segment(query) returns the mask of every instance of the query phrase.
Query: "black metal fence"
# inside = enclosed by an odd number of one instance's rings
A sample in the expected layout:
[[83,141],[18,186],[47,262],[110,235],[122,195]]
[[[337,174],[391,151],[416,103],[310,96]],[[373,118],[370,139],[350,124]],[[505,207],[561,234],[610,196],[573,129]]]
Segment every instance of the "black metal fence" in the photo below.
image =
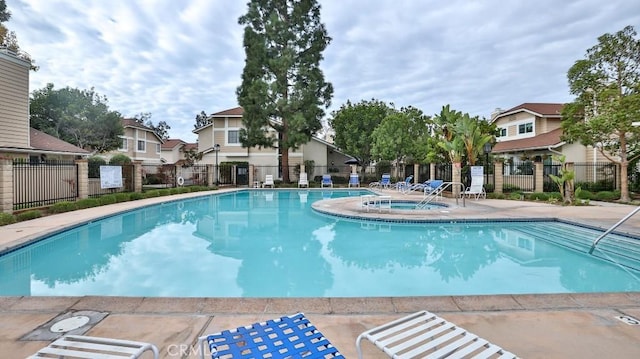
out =
[[42,162],[28,162],[18,159],[13,161],[13,209],[16,210],[34,207],[50,205],[60,201],[69,200],[74,201],[78,195],[78,167],[74,161],[55,161],[51,160]]
[[172,164],[160,164],[158,165],[142,165],[142,170],[143,186],[147,187],[158,188],[175,187],[177,184],[177,178],[176,174],[177,170],[176,166]]
[[[618,188],[618,173],[619,169],[617,164],[609,162],[595,162],[591,163],[573,163],[574,179],[574,187],[593,192],[604,191],[613,191]],[[560,176],[562,165],[561,163],[544,164],[544,192],[554,192],[558,191],[557,185],[548,174]]]

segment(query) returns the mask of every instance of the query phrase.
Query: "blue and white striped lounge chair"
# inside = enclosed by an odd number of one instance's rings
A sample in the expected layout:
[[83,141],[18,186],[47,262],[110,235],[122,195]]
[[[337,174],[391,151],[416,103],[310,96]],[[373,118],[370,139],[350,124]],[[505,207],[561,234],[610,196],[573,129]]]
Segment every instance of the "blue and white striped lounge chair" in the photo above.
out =
[[269,358],[345,358],[302,313],[292,315],[253,324],[200,337],[198,341],[201,359],[204,359],[207,343],[212,359]]
[[356,347],[359,359],[362,359],[361,340],[366,338],[391,358],[509,358],[517,358],[517,356],[438,316],[427,311],[421,311],[368,330],[360,334],[356,340]]
[[399,191],[404,192],[409,189],[410,185],[411,187],[411,182],[413,179],[413,175],[410,175],[406,177],[404,181],[397,182],[396,185],[396,189]]
[[351,173],[349,179],[348,187],[360,187],[359,175],[354,173]]
[[331,175],[327,174],[324,174],[322,177],[321,183],[321,187],[333,187],[333,183],[332,180]]

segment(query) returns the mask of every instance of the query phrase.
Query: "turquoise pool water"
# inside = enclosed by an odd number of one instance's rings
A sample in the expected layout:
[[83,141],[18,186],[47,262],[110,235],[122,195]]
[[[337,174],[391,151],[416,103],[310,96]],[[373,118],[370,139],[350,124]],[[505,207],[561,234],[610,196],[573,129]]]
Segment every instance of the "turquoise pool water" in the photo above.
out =
[[247,190],[229,194],[206,196],[143,208],[92,222],[58,234],[0,257],[0,295],[67,296],[85,295],[174,297],[321,297],[463,295],[490,294],[550,293],[640,291],[637,257],[621,266],[550,241],[552,237],[559,243],[577,236],[589,243],[600,234],[596,231],[559,222],[431,223],[419,224],[360,221],[317,214],[311,210],[311,202],[322,199],[362,195],[360,191],[257,191]]

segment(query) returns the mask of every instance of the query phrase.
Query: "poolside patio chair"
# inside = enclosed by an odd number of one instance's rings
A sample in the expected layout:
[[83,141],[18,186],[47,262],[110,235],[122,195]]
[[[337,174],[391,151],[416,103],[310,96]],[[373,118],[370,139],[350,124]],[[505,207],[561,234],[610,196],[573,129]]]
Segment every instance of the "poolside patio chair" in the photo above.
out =
[[472,176],[471,180],[471,185],[464,190],[463,194],[470,198],[474,196],[477,201],[481,197],[486,199],[486,192],[483,185],[484,180],[483,177],[477,176]]
[[302,313],[292,315],[253,324],[200,337],[197,344],[200,349],[200,359],[204,358],[207,343],[212,359],[223,358],[311,358],[345,358]]
[[443,184],[443,180],[429,180],[431,181],[426,181],[423,190],[425,195],[430,194],[431,194],[437,191],[439,187]]
[[266,175],[265,178],[265,180],[262,186],[264,188],[268,186],[269,186],[272,188],[274,188],[274,182],[273,175]]
[[486,358],[492,357],[509,358],[517,358],[517,356],[440,317],[427,311],[421,311],[402,318],[395,320],[364,332],[356,338],[356,347],[359,359],[362,359],[361,341],[366,338],[391,358],[446,358],[450,357],[455,358],[479,357]]
[[299,177],[298,186],[299,188],[304,186],[305,187],[309,187],[308,176],[306,172],[302,172]]
[[390,174],[383,174],[379,183],[381,188],[389,188],[389,187],[391,184],[391,178]]
[[159,359],[159,351],[155,345],[148,343],[117,339],[75,335],[66,335],[56,340],[28,358],[124,358],[140,358],[145,352],[150,351],[155,359]]
[[410,175],[406,177],[404,181],[400,181],[396,183],[396,189],[399,191],[403,192],[407,190],[411,185],[411,181],[413,180],[413,175]]
[[321,183],[321,187],[333,187],[333,183],[332,180],[331,175],[327,174],[324,174],[322,177]]
[[351,173],[349,179],[348,187],[360,187],[359,175],[354,173]]

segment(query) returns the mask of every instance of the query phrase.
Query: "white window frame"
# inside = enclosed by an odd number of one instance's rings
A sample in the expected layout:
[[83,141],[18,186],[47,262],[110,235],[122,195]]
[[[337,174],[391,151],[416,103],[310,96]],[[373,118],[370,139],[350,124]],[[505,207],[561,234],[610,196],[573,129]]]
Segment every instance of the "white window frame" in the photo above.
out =
[[121,151],[128,151],[128,138],[126,137],[121,137],[121,145],[119,149]]
[[137,142],[136,151],[139,152],[146,152],[146,141],[144,140],[138,139]]
[[160,143],[156,143],[156,154],[160,154],[161,152],[161,145]]
[[[226,144],[232,146],[240,146],[241,144],[239,138],[239,129],[227,129],[226,138]],[[237,133],[237,142],[230,142],[230,136],[231,132],[233,132]]]
[[[517,133],[519,135],[523,135],[532,134],[534,131],[534,126],[533,122],[524,122],[526,123],[521,123],[517,125],[518,130]],[[524,126],[524,131],[521,132],[521,127]]]

